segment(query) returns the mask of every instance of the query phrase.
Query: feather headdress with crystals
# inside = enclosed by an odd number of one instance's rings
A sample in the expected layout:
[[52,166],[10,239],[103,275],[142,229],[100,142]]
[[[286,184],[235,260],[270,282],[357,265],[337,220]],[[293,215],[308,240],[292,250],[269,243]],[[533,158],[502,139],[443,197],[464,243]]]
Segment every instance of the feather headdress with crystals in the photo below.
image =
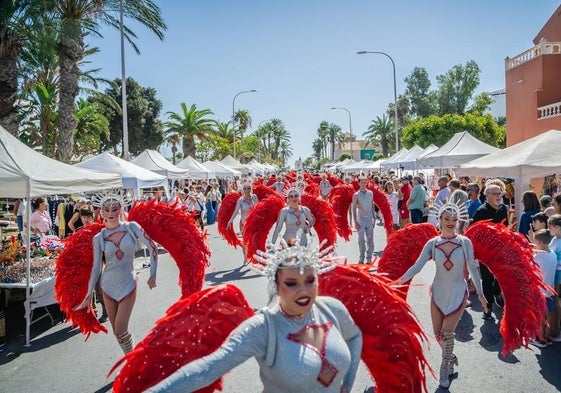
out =
[[92,198],[92,202],[93,206],[97,207],[101,207],[107,202],[118,202],[122,208],[124,207],[132,205],[133,200],[131,196],[127,192],[123,190],[119,190],[115,191],[111,191],[99,194],[94,195]]
[[429,216],[439,220],[441,216],[444,212],[448,212],[452,215],[457,217],[459,221],[465,221],[469,220],[469,217],[467,207],[465,203],[456,204],[452,202],[442,203],[440,201],[436,201],[432,207],[429,212]]

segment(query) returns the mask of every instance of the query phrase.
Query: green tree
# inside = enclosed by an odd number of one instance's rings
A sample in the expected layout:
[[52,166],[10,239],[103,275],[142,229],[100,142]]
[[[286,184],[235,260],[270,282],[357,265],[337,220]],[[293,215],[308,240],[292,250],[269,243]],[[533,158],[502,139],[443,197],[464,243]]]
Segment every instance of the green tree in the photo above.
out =
[[480,70],[477,64],[473,60],[469,60],[465,66],[459,65],[455,66],[445,74],[437,76],[437,80],[439,84],[437,95],[440,115],[449,114],[464,114],[472,97],[475,90],[478,86],[480,81]]
[[327,137],[330,148],[330,157],[331,161],[335,161],[335,149],[336,145],[341,146],[344,141],[344,135],[340,126],[333,123],[330,123],[327,132]]
[[482,93],[475,97],[473,105],[468,109],[468,113],[471,113],[479,115],[484,115],[487,111],[492,103],[493,103],[493,99],[491,97],[488,93]]
[[290,133],[286,129],[282,120],[278,119],[270,119],[270,130],[272,142],[271,147],[271,157],[275,160],[279,160],[280,156],[281,146],[281,142],[290,142]]
[[326,121],[321,121],[321,122],[316,132],[317,132],[318,137],[321,142],[322,151],[321,152],[321,156],[323,157],[327,157],[328,155],[327,151],[328,145],[328,141],[329,135],[328,137],[329,129],[329,123]]
[[[99,35],[100,25],[106,25],[116,28],[120,27],[118,2],[109,0],[84,1],[76,0],[46,0],[49,8],[60,22],[60,30],[58,46],[59,70],[60,76],[59,131],[60,135],[59,142],[60,160],[67,162],[71,160],[74,142],[74,132],[76,121],[74,115],[75,101],[79,91],[78,85],[82,72],[79,67],[79,63],[84,57],[85,50],[84,37],[88,34],[94,34]],[[144,26],[156,34],[158,38],[162,39],[166,26],[161,16],[160,10],[152,0],[128,0],[123,2],[123,15]],[[138,54],[139,50],[132,39],[138,38],[129,27],[124,26],[124,36]]]
[[319,161],[322,157],[323,145],[324,147],[322,139],[319,137],[318,137],[313,141],[312,146],[313,152],[315,159]]
[[233,120],[237,125],[237,129],[239,132],[240,139],[243,141],[244,135],[247,130],[251,125],[252,119],[247,110],[239,109],[241,110],[236,111],[234,115]]
[[405,78],[405,82],[407,85],[404,96],[408,99],[410,106],[410,113],[413,118],[422,118],[434,114],[436,114],[438,109],[436,96],[435,92],[430,90],[431,84],[428,73],[423,67],[415,67],[409,76]]
[[401,138],[403,145],[409,148],[416,144],[422,147],[426,147],[432,143],[441,146],[448,141],[456,132],[467,131],[475,137],[488,144],[499,147],[504,143],[505,137],[505,127],[498,125],[489,113],[483,116],[469,113],[464,115],[452,114],[448,114],[441,116],[430,116],[426,118],[414,120],[406,127],[401,130]]
[[378,115],[375,120],[372,120],[369,126],[367,131],[363,133],[363,136],[366,137],[369,142],[374,145],[379,145],[382,147],[383,155],[388,157],[390,142],[396,137],[394,136],[393,121],[385,114],[383,114],[381,119]]
[[286,163],[287,159],[288,158],[292,157],[292,149],[290,143],[285,140],[281,142],[279,150],[279,153],[283,168],[284,167],[286,167]]
[[90,154],[94,154],[100,150],[101,137],[108,138],[110,132],[108,119],[103,115],[99,109],[99,103],[93,102],[89,102],[83,99],[79,99],[76,105],[76,114],[77,124],[75,132],[75,139],[74,152],[73,156],[77,158],[78,161],[82,161],[85,156]]
[[208,118],[209,115],[214,115],[210,109],[197,110],[196,104],[192,104],[189,108],[185,103],[181,103],[181,112],[166,112],[170,120],[165,124],[169,129],[181,136],[182,140],[183,156],[195,156],[196,151],[195,138],[203,139],[214,133],[216,125],[216,120]]
[[[132,155],[138,155],[146,149],[157,149],[164,141],[163,123],[158,119],[163,104],[156,97],[155,89],[140,86],[133,78],[127,78],[127,118],[129,138],[129,150]],[[105,97],[96,94],[92,99],[98,102],[100,109],[110,122],[110,133],[109,140],[102,138],[101,150],[112,148],[117,155],[117,146],[122,146],[123,130],[122,112],[119,104],[122,100],[120,79],[115,79],[105,91]]]

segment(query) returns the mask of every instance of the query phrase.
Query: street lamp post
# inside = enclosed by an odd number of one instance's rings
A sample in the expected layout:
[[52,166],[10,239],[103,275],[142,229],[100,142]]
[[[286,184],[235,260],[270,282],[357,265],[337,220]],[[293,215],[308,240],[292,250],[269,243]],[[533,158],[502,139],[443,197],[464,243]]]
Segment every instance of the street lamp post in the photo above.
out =
[[349,124],[350,144],[351,158],[354,159],[353,148],[353,139],[352,124],[352,120],[351,113],[347,108],[341,107],[331,107],[330,109],[334,110],[337,109],[344,110],[348,113],[349,119]]
[[237,97],[238,96],[245,93],[253,93],[258,91],[254,89],[251,90],[246,90],[238,92],[233,98],[232,103],[232,123],[234,131],[233,144],[233,155],[235,159],[236,157],[236,140],[235,119],[235,101]]
[[394,96],[394,122],[395,144],[395,149],[397,154],[399,146],[399,140],[397,127],[398,127],[397,103],[396,77],[395,63],[392,57],[385,52],[377,51],[360,51],[356,54],[380,54],[385,56],[391,61],[393,69],[393,74]]
[[127,103],[126,84],[125,59],[124,35],[123,16],[123,0],[120,0],[120,39],[121,61],[121,78],[122,76],[121,84],[122,106],[123,146],[123,159],[129,161],[129,146],[128,123]]

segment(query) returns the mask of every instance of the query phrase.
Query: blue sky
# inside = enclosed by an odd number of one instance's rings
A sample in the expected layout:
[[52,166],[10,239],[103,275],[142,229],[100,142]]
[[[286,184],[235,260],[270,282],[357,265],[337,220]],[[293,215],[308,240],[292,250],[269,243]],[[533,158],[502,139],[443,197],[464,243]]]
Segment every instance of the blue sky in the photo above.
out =
[[[436,90],[436,76],[446,72],[455,65],[474,60],[481,69],[479,93],[504,88],[504,58],[515,56],[533,46],[532,40],[559,5],[559,0],[493,0],[447,1],[285,0],[270,1],[260,0],[157,0],[168,27],[163,43],[139,26],[133,26],[142,55],[136,55],[130,47],[126,47],[126,72],[143,86],[155,88],[159,99],[163,102],[162,120],[167,120],[166,111],[179,111],[181,102],[212,110],[219,121],[228,121],[231,117],[233,96],[240,91],[256,89],[257,93],[242,94],[236,98],[235,107],[250,112],[254,130],[261,122],[274,118],[281,119],[292,136],[293,156],[289,162],[310,156],[319,123],[324,120],[338,124],[348,133],[348,114],[342,110],[330,110],[331,107],[345,107],[351,112],[353,133],[360,137],[374,118],[382,115],[393,98],[393,76],[391,62],[383,55],[355,55],[360,50],[387,52],[396,62],[397,94],[402,94],[405,88],[404,78],[416,67],[425,67]],[[90,38],[89,44],[100,48],[101,52],[90,58],[92,68],[102,68],[100,75],[108,79],[121,78],[119,31],[102,29],[103,38]],[[163,149],[164,155],[172,156]]]

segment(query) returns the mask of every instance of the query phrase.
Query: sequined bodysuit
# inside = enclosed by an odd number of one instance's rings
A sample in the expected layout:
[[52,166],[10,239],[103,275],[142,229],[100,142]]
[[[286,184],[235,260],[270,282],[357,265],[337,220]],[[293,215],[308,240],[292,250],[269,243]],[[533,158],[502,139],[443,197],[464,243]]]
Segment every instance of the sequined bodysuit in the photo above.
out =
[[[241,324],[218,350],[207,356],[185,365],[165,380],[148,390],[148,392],[189,392],[197,390],[208,385],[227,372],[251,357],[256,357],[260,367],[260,375],[266,393],[302,393],[327,392],[340,393],[342,385],[351,390],[359,363],[362,346],[362,334],[350,317],[345,307],[336,299],[318,296],[320,307],[317,301],[308,315],[300,319],[294,319],[283,316],[277,305],[269,310],[264,310]],[[308,340],[305,333],[306,329],[313,329],[315,333],[323,334],[322,344],[318,347]]]
[[286,240],[296,237],[298,230],[301,229],[305,232],[300,236],[300,244],[305,246],[307,243],[307,238],[305,234],[313,224],[314,218],[309,208],[305,206],[299,206],[297,210],[287,206],[280,210],[274,232],[272,238],[271,242],[275,244],[284,223],[285,225],[285,231],[283,235],[283,239]]
[[[144,233],[144,232],[136,222],[123,223],[115,228],[110,230],[105,228],[93,238],[94,261],[87,294],[91,294],[101,271],[100,286],[104,293],[117,301],[121,300],[133,291],[136,287],[136,275],[134,271],[134,261],[136,249],[136,240],[131,233],[147,246],[150,256],[150,278],[156,274],[157,264],[157,249],[155,245]],[[102,272],[102,257],[104,253],[105,259],[105,265]]]
[[459,235],[450,239],[439,236],[428,241],[424,247],[421,254],[413,266],[402,276],[401,281],[408,281],[422,269],[428,260],[434,259],[436,267],[436,272],[432,286],[432,300],[437,307],[445,316],[451,314],[459,309],[463,303],[467,293],[467,284],[464,275],[464,268],[467,263],[467,268],[476,287],[478,293],[483,293],[480,276],[474,258],[473,247],[470,240],[466,237]]

